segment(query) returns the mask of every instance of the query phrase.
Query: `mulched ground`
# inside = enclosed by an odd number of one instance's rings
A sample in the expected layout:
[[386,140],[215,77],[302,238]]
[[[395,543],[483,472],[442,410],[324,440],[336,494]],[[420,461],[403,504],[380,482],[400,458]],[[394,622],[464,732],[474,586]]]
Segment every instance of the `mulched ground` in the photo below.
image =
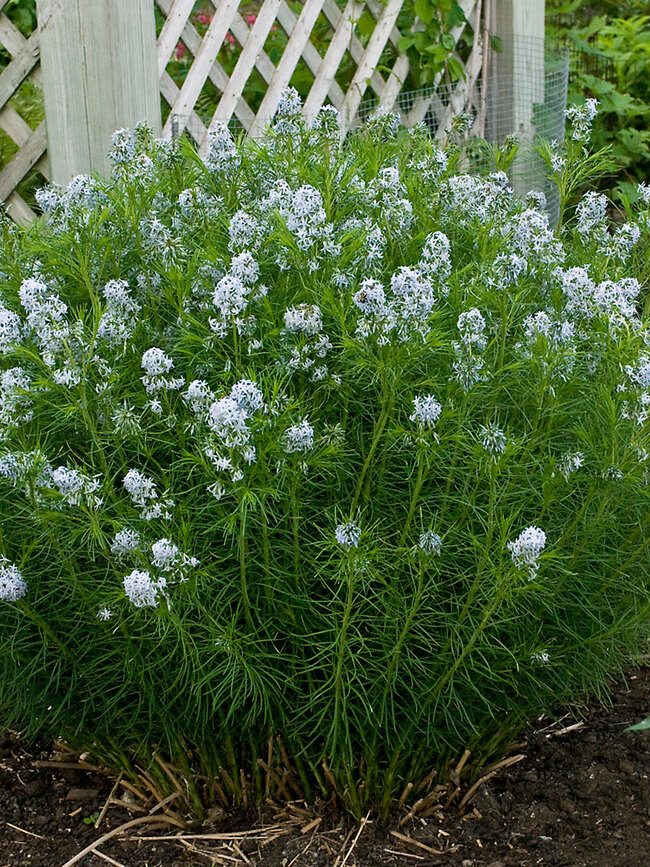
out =
[[[93,822],[104,807],[116,781],[96,772],[79,769],[76,758],[53,748],[31,748],[12,736],[0,741],[0,867],[62,867],[106,834],[134,818],[147,817],[145,822],[113,837],[75,863],[87,867],[194,867],[404,867],[408,865],[446,865],[500,867],[543,865],[553,867],[646,867],[650,862],[650,732],[624,732],[624,728],[650,714],[650,668],[630,672],[625,683],[614,688],[611,707],[593,706],[552,719],[537,720],[517,752],[524,758],[501,770],[480,788],[464,816],[442,807],[427,818],[396,816],[390,827],[381,827],[370,819],[360,828],[325,808],[306,810],[304,804],[265,808],[256,814],[214,812],[208,825],[179,831],[172,825],[153,827],[148,809],[119,784],[112,798],[132,801],[129,808],[112,802],[97,830]],[[164,814],[169,805],[155,814]]]

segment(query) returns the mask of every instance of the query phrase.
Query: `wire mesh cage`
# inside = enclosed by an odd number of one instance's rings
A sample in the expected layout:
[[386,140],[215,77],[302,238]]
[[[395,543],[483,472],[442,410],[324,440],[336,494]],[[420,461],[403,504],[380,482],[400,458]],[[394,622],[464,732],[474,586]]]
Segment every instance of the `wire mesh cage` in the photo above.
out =
[[554,224],[559,217],[559,199],[556,185],[548,179],[544,164],[534,146],[536,139],[561,142],[564,138],[570,63],[569,52],[565,49],[547,46],[542,40],[518,40],[509,60],[511,67],[504,75],[497,59],[496,72],[488,81],[488,110],[486,126],[486,137],[489,141],[500,143],[509,135],[517,133],[520,143],[519,155],[510,171],[511,180],[516,192],[523,194],[534,188],[545,192],[548,216]]
[[[564,137],[570,58],[568,48],[548,45],[541,40],[519,38],[513,47],[501,54],[492,51],[480,77],[468,87],[461,81],[398,94],[394,107],[407,127],[422,121],[437,141],[444,142],[452,135],[452,121],[460,114],[468,114],[471,119],[464,138],[500,145],[515,133],[519,141],[519,154],[510,170],[511,181],[516,192],[522,195],[533,189],[544,191],[550,220],[556,221],[559,215],[559,201],[555,185],[547,179],[543,163],[534,146],[535,140],[541,137],[550,141],[562,141]],[[489,159],[489,148],[469,147],[471,155],[471,169],[479,173],[493,170],[494,166]],[[377,100],[366,100],[359,107],[358,122],[365,120],[377,107]]]

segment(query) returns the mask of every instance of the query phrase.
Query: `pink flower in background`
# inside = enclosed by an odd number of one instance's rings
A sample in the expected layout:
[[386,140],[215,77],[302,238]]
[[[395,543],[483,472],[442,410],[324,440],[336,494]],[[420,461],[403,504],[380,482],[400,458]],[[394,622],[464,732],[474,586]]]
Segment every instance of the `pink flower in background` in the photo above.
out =
[[229,46],[232,48],[236,47],[235,46],[235,39],[233,35],[229,30],[224,40],[224,45]]
[[198,22],[204,25],[208,23],[208,16],[204,13],[200,13],[197,17]]
[[181,60],[186,55],[187,51],[186,47],[182,42],[178,42],[176,48],[176,54],[175,52],[176,59]]
[[251,26],[255,24],[257,18],[257,14],[248,14],[246,20],[248,25]]

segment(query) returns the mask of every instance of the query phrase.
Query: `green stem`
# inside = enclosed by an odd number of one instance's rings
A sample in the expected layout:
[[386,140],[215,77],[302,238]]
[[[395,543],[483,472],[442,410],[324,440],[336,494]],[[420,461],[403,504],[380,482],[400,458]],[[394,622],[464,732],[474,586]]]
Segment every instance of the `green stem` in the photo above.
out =
[[356,487],[351,507],[351,512],[354,512],[358,504],[366,477],[379,444],[390,415],[390,411],[391,401],[383,406],[375,426],[373,437],[370,448],[361,471]]
[[[639,557],[650,545],[650,536],[647,536],[641,543],[627,558],[618,568],[614,570],[606,580],[602,582],[595,594],[597,596],[601,596],[616,579],[620,575],[630,566],[638,561]],[[630,542],[640,534],[643,528],[650,520],[650,513],[645,518],[640,527],[635,528],[634,532],[630,534],[627,541]]]
[[361,821],[361,805],[357,788],[352,769],[353,767],[353,757],[349,756],[346,765],[345,772],[347,779],[347,791],[349,800],[353,814],[357,821]]
[[379,711],[376,717],[377,723],[375,730],[371,752],[374,758],[377,753],[377,744],[379,729],[384,718],[388,696],[391,690],[392,680],[404,645],[420,606],[424,587],[424,563],[422,558],[419,565],[416,592],[409,613],[400,633],[386,674],[385,685],[381,699]]
[[85,571],[80,566],[73,553],[69,550],[64,551],[60,542],[55,532],[47,525],[46,530],[47,537],[59,556],[61,564],[64,566],[72,582],[86,608],[96,616],[96,610],[83,585],[81,578]]
[[247,564],[246,519],[246,508],[243,502],[240,507],[241,511],[240,518],[239,552],[240,570],[240,587],[244,611],[246,622],[250,630],[254,632],[254,625],[251,614],[251,609],[248,591]]
[[291,754],[299,776],[303,786],[305,796],[308,801],[313,801],[313,796],[312,787],[310,783],[304,761],[303,761],[300,749],[292,749]]
[[262,537],[263,557],[264,569],[266,578],[270,583],[271,579],[270,556],[270,548],[268,528],[268,524],[265,510],[262,508]]
[[[496,466],[491,463],[490,474],[490,487],[488,505],[488,527],[486,539],[483,549],[483,554],[477,568],[475,578],[471,586],[462,609],[459,613],[456,626],[461,624],[469,612],[472,604],[478,592],[484,573],[485,566],[488,559],[494,533],[494,508],[496,493]],[[450,638],[445,649],[448,650],[450,646],[451,638]]]
[[235,362],[235,371],[239,375],[241,363],[240,350],[239,334],[238,336],[237,326],[233,318],[232,330],[233,336],[233,342]]
[[[580,510],[557,544],[558,549],[563,544],[565,540],[577,525],[583,516],[591,500],[596,487],[594,482]],[[586,548],[590,538],[590,533],[582,540],[581,544],[576,546],[565,570],[565,577],[571,572],[580,555]],[[597,532],[600,532],[600,526],[599,519],[609,503],[609,497],[603,497],[595,514],[589,521],[589,526],[595,528]]]
[[471,652],[484,631],[491,617],[501,603],[504,593],[505,582],[502,582],[502,586],[497,593],[492,603],[488,607],[478,627],[477,627],[469,641],[464,646],[461,652],[455,659],[452,665],[427,696],[427,698],[422,707],[422,711],[427,710],[435,698],[449,681],[458,669],[461,664]]
[[300,586],[300,546],[299,523],[298,502],[297,493],[299,481],[299,469],[296,465],[294,469],[291,485],[291,515],[292,537],[293,556],[294,572],[294,582],[297,590]]
[[[493,600],[488,606],[480,622],[468,642],[464,644],[463,648],[452,664],[428,693],[424,702],[420,705],[418,717],[414,716],[411,722],[406,728],[393,754],[387,777],[387,783],[392,782],[403,749],[414,729],[417,719],[425,715],[442,690],[449,682],[463,662],[472,651],[485,630],[492,616],[498,608],[503,598],[506,588],[506,582],[504,580]],[[382,806],[382,815],[385,808],[390,807],[391,786],[387,785],[387,789]]]
[[424,480],[424,475],[425,463],[421,448],[418,454],[418,467],[416,480],[412,495],[409,509],[405,523],[397,546],[401,548],[405,543],[411,523],[415,513],[421,492]]
[[243,793],[239,773],[239,769],[231,736],[228,734],[225,740],[225,748],[227,760],[230,767],[230,772],[234,788],[233,796],[236,802],[238,799],[240,804],[243,803]]
[[253,778],[255,783],[255,790],[258,802],[261,802],[263,798],[263,788],[260,767],[257,761],[257,758],[259,753],[258,746],[251,735],[249,735],[249,744],[251,752],[251,762]]
[[[582,640],[573,644],[567,645],[562,648],[562,653],[564,657],[569,657],[571,653],[584,650],[588,646],[598,642],[602,642],[604,639],[615,640],[621,636],[621,623],[617,622],[612,626],[592,635],[586,640]],[[646,605],[645,609],[631,618],[626,619],[625,624],[625,629],[630,630],[638,624],[642,624],[647,628],[648,618],[648,610]],[[628,656],[626,663],[630,664],[630,659]]]
[[596,480],[592,482],[580,508],[571,523],[564,532],[556,544],[558,549],[563,545],[566,540],[572,533],[582,518],[596,490],[597,484]]
[[646,323],[650,315],[650,293],[647,293],[643,307],[642,314],[642,322]]
[[343,707],[342,686],[344,662],[347,649],[347,635],[352,613],[355,587],[354,574],[351,562],[349,560],[347,571],[347,583],[346,598],[342,621],[339,632],[339,638],[334,683],[335,703],[332,727],[335,738],[334,745],[336,745],[336,737],[343,715]]
[[[461,437],[456,437],[454,444],[452,456],[447,471],[447,478],[443,500],[444,505],[439,515],[444,514],[448,509],[449,497],[459,457]],[[467,405],[468,398],[468,394],[464,393],[462,405],[460,409],[461,420]],[[459,427],[464,437],[465,433],[465,426],[461,423]],[[465,489],[468,484],[468,474],[465,472]]]
[[[81,389],[81,403],[82,416],[86,425],[87,429],[90,434],[91,443],[98,455],[103,475],[107,479],[109,474],[108,463],[105,452],[99,440],[99,434],[94,420],[89,410],[89,404],[87,392],[88,374],[88,369],[89,359],[85,357],[82,368]],[[74,357],[66,342],[66,348],[72,365],[74,362]]]
[[265,580],[266,598],[272,609],[274,605],[275,596],[271,573],[270,556],[270,545],[269,538],[268,523],[264,503],[261,506],[261,526],[262,548],[263,565]]

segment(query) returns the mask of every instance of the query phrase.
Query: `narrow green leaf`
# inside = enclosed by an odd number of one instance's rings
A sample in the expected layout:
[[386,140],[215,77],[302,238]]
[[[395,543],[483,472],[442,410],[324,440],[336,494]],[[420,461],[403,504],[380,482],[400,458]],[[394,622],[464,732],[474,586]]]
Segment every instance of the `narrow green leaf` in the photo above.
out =
[[624,731],[630,731],[643,730],[650,729],[650,715],[646,718],[638,723],[628,727]]

